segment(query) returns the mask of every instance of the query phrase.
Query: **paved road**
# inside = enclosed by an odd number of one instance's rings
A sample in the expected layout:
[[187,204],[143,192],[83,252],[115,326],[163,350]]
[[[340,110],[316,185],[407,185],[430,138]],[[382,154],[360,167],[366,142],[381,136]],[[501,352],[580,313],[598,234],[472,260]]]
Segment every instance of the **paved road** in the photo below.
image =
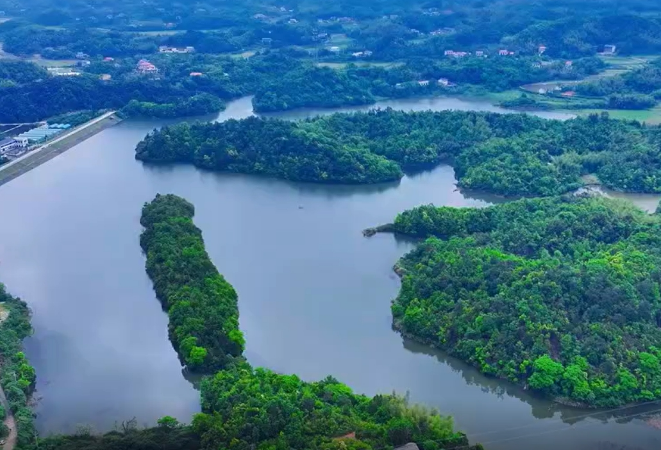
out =
[[0,166],[0,171],[4,170],[18,163],[27,158],[38,154],[42,151],[48,149],[52,145],[65,139],[113,115],[117,111],[112,111],[105,113],[98,117],[61,135],[55,139],[46,143],[42,146],[4,165]]

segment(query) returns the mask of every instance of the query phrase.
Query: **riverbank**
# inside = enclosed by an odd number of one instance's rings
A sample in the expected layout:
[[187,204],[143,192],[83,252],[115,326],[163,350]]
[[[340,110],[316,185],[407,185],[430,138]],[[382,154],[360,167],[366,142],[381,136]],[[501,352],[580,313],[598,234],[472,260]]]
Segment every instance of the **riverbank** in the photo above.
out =
[[115,110],[104,114],[76,128],[32,151],[23,156],[0,167],[0,186],[11,181],[61,154],[96,134],[103,130],[120,122],[122,120],[115,115]]

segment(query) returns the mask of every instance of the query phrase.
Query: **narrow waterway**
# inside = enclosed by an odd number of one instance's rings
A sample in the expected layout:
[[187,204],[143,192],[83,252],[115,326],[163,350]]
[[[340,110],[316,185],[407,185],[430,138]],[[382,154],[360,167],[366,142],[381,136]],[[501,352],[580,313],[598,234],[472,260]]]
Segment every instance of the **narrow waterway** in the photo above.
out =
[[[495,199],[469,197],[456,189],[453,168],[444,166],[385,185],[356,187],[304,184],[247,176],[203,172],[189,166],[152,167],[133,160],[135,144],[159,122],[126,122],[104,131],[62,155],[0,188],[0,280],[32,306],[35,332],[26,350],[38,373],[38,424],[41,434],[74,430],[78,424],[91,424],[97,430],[113,429],[114,424],[135,417],[142,424],[151,424],[166,413],[186,422],[199,408],[198,394],[184,376],[167,336],[167,319],[154,295],[139,245],[141,206],[158,192],[183,195],[197,206],[196,222],[203,231],[207,248],[215,264],[239,293],[240,324],[246,335],[249,362],[313,380],[332,374],[362,394],[408,392],[411,399],[453,415],[457,426],[489,449],[590,450],[603,441],[633,445],[646,450],[661,448],[661,433],[636,416],[640,408],[594,417],[583,417],[589,412],[560,407],[534,397],[512,385],[485,377],[453,358],[405,340],[391,329],[390,301],[396,296],[400,283],[392,271],[393,264],[414,245],[386,234],[364,239],[362,229],[390,221],[400,211],[425,203],[454,206],[485,206]],[[252,114],[248,98],[230,104],[218,120]],[[407,100],[399,108],[414,109]]]

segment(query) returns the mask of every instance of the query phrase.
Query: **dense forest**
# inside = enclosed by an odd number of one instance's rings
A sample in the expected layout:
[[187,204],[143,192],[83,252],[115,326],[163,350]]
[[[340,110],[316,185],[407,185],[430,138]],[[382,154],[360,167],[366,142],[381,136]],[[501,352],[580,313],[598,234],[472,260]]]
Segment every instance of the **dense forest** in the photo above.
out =
[[184,123],[164,128],[149,135],[136,148],[136,159],[152,162],[188,162],[207,169],[268,175],[297,181],[318,181],[340,183],[371,183],[398,180],[402,175],[397,164],[362,148],[355,148],[335,142],[332,135],[320,135],[301,128],[297,123],[279,120],[266,120],[252,117],[244,120],[230,120],[220,123],[192,124]]
[[[220,51],[249,46],[268,36],[274,46],[315,45],[318,34],[347,34],[352,40],[346,51],[370,49],[376,58],[394,60],[402,57],[438,54],[448,47],[470,50],[506,46],[518,52],[535,52],[538,45],[545,44],[553,57],[570,58],[594,54],[608,44],[615,45],[624,53],[652,53],[661,49],[661,25],[658,2],[651,0],[627,1],[607,0],[582,2],[545,0],[535,2],[505,0],[450,2],[442,0],[401,2],[396,0],[374,0],[366,3],[344,0],[330,3],[319,0],[296,1],[285,7],[278,1],[243,0],[230,3],[218,0],[208,0],[192,4],[180,1],[155,0],[145,5],[129,0],[124,0],[108,5],[82,1],[64,5],[54,5],[51,0],[28,0],[19,4],[11,0],[1,0],[0,9],[22,23],[10,26],[10,49],[17,52],[70,51],[83,49],[88,53],[110,50],[118,52],[144,51],[145,46],[158,44],[157,39],[138,33],[158,30],[207,32],[220,29],[225,32],[212,38]],[[45,36],[33,35],[37,29]],[[197,34],[198,43],[205,38]]]
[[238,315],[237,296],[233,288],[218,272],[205,251],[201,232],[192,222],[194,211],[193,205],[178,197],[171,195],[159,196],[144,206],[140,223],[146,228],[139,241],[147,256],[147,272],[152,280],[156,294],[169,316],[169,335],[181,361],[190,371],[208,373],[225,367],[233,358],[242,354],[244,346],[243,336],[238,327]]
[[428,238],[398,263],[397,270],[402,277],[402,288],[392,307],[395,326],[408,336],[444,349],[476,366],[484,373],[508,379],[555,398],[590,406],[610,406],[661,398],[661,297],[659,293],[661,258],[661,217],[647,215],[628,203],[607,199],[568,195],[543,199],[522,200],[481,209],[424,206],[399,214],[391,228],[396,232]]
[[[33,333],[30,323],[30,311],[25,303],[7,293],[4,286],[0,283],[0,382],[7,398],[11,411],[15,418],[17,430],[17,445],[21,448],[29,448],[33,443],[35,439],[34,415],[28,404],[28,400],[33,392],[35,387],[36,376],[34,368],[28,363],[23,352],[23,340]],[[6,436],[9,430],[0,421],[0,437]],[[0,419],[3,419],[8,412],[0,404]]]
[[142,102],[135,100],[131,100],[121,111],[121,115],[125,117],[142,117],[167,118],[195,116],[222,111],[226,105],[218,98],[210,94],[199,94],[175,103],[162,103]]
[[436,450],[458,448],[466,450],[483,450],[481,445],[470,446],[464,435],[453,431],[452,419],[418,406],[409,406],[404,398],[393,395],[378,395],[372,398],[354,394],[347,386],[330,377],[322,381],[310,383],[304,382],[294,375],[280,375],[266,369],[254,369],[244,362],[230,367],[202,381],[202,413],[194,415],[191,425],[179,424],[176,419],[167,416],[159,420],[158,427],[144,430],[137,429],[134,422],[124,423],[119,430],[100,436],[85,434],[52,437],[40,440],[39,448],[47,450],[114,450],[118,449],[151,450],[202,450],[268,448],[303,448],[317,450],[349,450],[390,449],[411,442],[417,443],[422,450]]
[[390,110],[382,110],[365,113],[338,114],[297,122],[253,118],[216,124],[174,125],[151,133],[136,148],[136,158],[151,162],[187,162],[208,169],[269,175],[288,179],[320,182],[371,183],[401,178],[401,171],[433,166],[447,160],[453,164],[461,187],[508,195],[544,196],[568,192],[580,187],[580,175],[595,173],[604,185],[618,190],[634,192],[661,192],[660,128],[609,119],[605,113],[563,122],[546,120],[521,114],[501,114],[453,111],[407,113]]

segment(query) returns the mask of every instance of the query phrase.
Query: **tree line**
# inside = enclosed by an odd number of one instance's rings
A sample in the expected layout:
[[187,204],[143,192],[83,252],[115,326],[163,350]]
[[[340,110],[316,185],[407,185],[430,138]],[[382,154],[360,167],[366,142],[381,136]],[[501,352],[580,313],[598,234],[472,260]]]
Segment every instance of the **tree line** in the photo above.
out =
[[152,162],[188,162],[207,169],[260,174],[301,181],[356,183],[372,183],[399,179],[404,171],[432,167],[442,162],[451,162],[461,187],[504,195],[546,196],[569,192],[581,186],[581,175],[596,174],[604,185],[617,190],[633,192],[661,192],[660,128],[610,119],[606,113],[562,122],[541,119],[527,115],[453,111],[404,113],[388,109],[354,114],[337,114],[296,122],[274,119],[251,118],[211,124],[184,124],[167,127],[149,134],[136,148],[136,158]]
[[443,349],[475,366],[484,373],[513,381],[550,397],[574,404],[603,407],[661,399],[661,287],[660,215],[649,216],[628,203],[609,199],[568,195],[541,199],[527,199],[481,209],[422,206],[398,215],[390,230],[427,239],[397,264],[397,271],[402,277],[402,289],[392,307],[394,325],[405,335]]

